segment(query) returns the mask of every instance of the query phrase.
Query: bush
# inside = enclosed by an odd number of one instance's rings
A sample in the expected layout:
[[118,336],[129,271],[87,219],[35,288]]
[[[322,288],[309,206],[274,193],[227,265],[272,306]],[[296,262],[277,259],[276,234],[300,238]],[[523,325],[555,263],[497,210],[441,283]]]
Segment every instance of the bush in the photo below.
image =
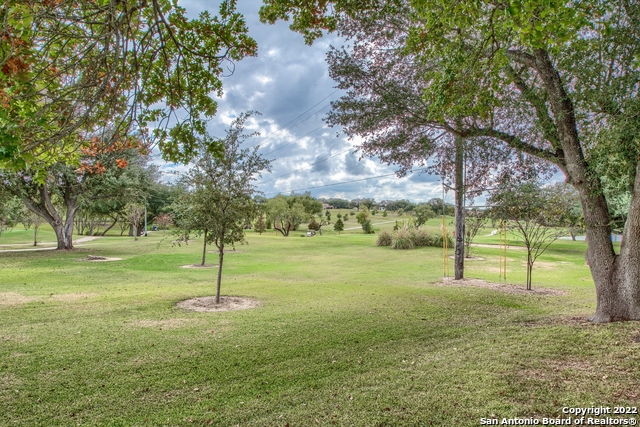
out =
[[403,250],[414,249],[415,246],[411,238],[411,235],[408,230],[402,229],[397,231],[393,237],[391,245],[391,249],[399,249]]
[[378,236],[377,240],[376,241],[376,246],[390,246],[392,242],[393,236],[393,234],[388,230],[382,230]]
[[433,246],[434,240],[432,236],[428,232],[424,230],[414,228],[410,230],[410,235],[415,247],[420,247]]
[[308,225],[308,230],[318,231],[320,228],[320,226],[313,216]]
[[366,234],[373,234],[374,232],[372,224],[370,220],[366,220],[362,225],[363,232]]
[[[443,248],[443,237],[444,236],[440,235],[433,239],[433,242],[431,246]],[[454,241],[452,235],[448,234],[447,233],[446,239],[447,237],[447,245],[450,249],[454,247]]]

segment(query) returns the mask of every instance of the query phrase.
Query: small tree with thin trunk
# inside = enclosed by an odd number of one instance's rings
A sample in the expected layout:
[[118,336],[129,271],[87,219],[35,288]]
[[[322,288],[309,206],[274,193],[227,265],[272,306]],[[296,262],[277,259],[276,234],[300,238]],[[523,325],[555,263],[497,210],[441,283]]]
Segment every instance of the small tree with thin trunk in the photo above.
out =
[[137,231],[144,219],[144,215],[145,209],[144,205],[140,203],[128,203],[125,207],[125,216],[132,229],[134,230],[134,240],[138,239],[138,233]]
[[259,146],[240,150],[240,145],[248,138],[255,134],[247,135],[243,134],[245,122],[253,112],[240,115],[231,125],[224,139],[220,140],[208,139],[203,142],[202,153],[185,177],[191,191],[186,196],[190,209],[188,221],[181,222],[184,232],[197,231],[204,235],[203,264],[205,260],[207,245],[214,244],[218,252],[218,265],[216,295],[216,303],[220,303],[220,293],[225,247],[245,242],[245,225],[253,221],[261,212],[259,206],[254,200],[254,196],[257,192],[253,183],[262,171],[270,169],[269,162],[258,153]]
[[491,196],[488,200],[494,216],[508,221],[511,234],[526,245],[527,253],[526,289],[531,291],[532,273],[532,268],[538,257],[546,251],[550,244],[566,233],[562,222],[563,214],[566,208],[566,202],[548,188],[544,188],[537,181],[506,183],[500,186]]
[[28,217],[31,224],[34,228],[34,233],[33,235],[34,239],[33,246],[37,246],[37,236],[39,229],[41,226],[46,221],[42,217],[36,214],[33,213]]
[[164,213],[166,214],[162,214],[158,215],[155,219],[155,222],[162,228],[163,232],[164,235],[167,227],[173,224],[173,220],[172,215]]
[[465,258],[470,258],[471,254],[471,245],[479,230],[485,226],[489,219],[489,210],[481,210],[474,208],[467,211],[465,215],[465,233],[464,237],[465,253]]
[[337,231],[339,235],[340,233],[340,232],[344,230],[344,224],[341,218],[338,218],[334,225],[334,231]]
[[264,215],[261,211],[256,222],[254,225],[254,231],[260,234],[260,235],[267,230],[267,225],[264,218]]
[[435,218],[435,214],[432,209],[430,205],[426,204],[421,204],[414,208],[415,218],[415,223],[417,227],[420,227],[426,223],[430,219]]

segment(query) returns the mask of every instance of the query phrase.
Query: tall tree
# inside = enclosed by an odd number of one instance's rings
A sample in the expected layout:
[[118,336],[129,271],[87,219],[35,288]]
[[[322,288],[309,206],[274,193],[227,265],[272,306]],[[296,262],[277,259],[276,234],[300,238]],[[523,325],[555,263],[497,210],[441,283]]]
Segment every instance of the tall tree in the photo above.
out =
[[[224,139],[216,140],[208,139],[204,141],[202,153],[185,177],[191,189],[186,201],[190,208],[188,214],[191,218],[176,224],[188,227],[182,231],[187,234],[195,230],[201,231],[204,237],[203,265],[207,244],[214,244],[218,251],[218,267],[216,293],[216,303],[220,303],[220,295],[225,247],[245,242],[245,226],[256,218],[261,212],[253,197],[257,191],[253,183],[262,172],[270,169],[269,162],[258,153],[259,146],[245,149],[239,148],[245,139],[253,135],[244,135],[244,125],[251,112],[242,114],[235,119],[227,131]],[[222,146],[224,151],[213,154],[209,148]]]
[[[441,176],[445,187],[454,191],[456,200],[455,279],[463,279],[464,259],[463,249],[465,196],[472,197],[485,188],[494,186],[491,182],[508,163],[510,171],[521,169],[512,167],[520,158],[512,153],[495,150],[486,138],[463,138],[458,132],[464,128],[465,120],[474,119],[475,112],[468,113],[452,111],[442,117],[430,118],[429,111],[437,106],[423,98],[423,93],[432,83],[424,79],[423,64],[404,47],[410,35],[413,14],[407,2],[391,2],[375,12],[355,13],[337,22],[337,30],[350,41],[350,48],[334,49],[328,55],[329,71],[341,88],[348,90],[348,95],[333,103],[334,109],[329,115],[329,124],[342,126],[350,137],[359,136],[365,139],[360,147],[365,155],[378,157],[387,163],[400,166],[399,175],[404,175],[414,168],[419,167]],[[527,161],[526,165],[536,165],[536,162]],[[494,173],[485,173],[489,168]]]
[[[136,1],[132,0],[80,1],[73,0],[37,1],[7,0],[0,5],[0,23],[2,34],[0,53],[0,165],[20,170],[27,165],[45,167],[55,162],[77,160],[79,146],[88,138],[97,136],[107,144],[129,134],[132,128],[144,134],[150,126],[165,158],[184,161],[193,156],[197,148],[197,134],[204,134],[206,120],[215,114],[217,105],[211,95],[222,96],[222,84],[220,77],[233,68],[233,61],[256,53],[256,42],[249,37],[243,17],[235,11],[235,0],[223,0],[216,17],[205,11],[193,20],[187,16],[186,10],[170,0]],[[116,132],[103,132],[103,123],[114,123]]]
[[417,206],[413,210],[415,214],[415,222],[417,227],[420,227],[426,223],[430,219],[435,218],[436,215],[432,209],[431,206],[425,203],[422,203]]
[[294,201],[290,204],[285,196],[279,195],[274,198],[268,200],[266,206],[268,217],[273,223],[274,229],[279,232],[285,237],[289,236],[290,231],[294,230],[304,221],[308,219],[310,215],[306,212],[305,207],[300,201]]
[[[568,2],[564,3],[510,0],[503,2],[442,2],[438,0],[413,1],[411,34],[404,47],[415,54],[425,79],[433,83],[423,92],[423,98],[434,105],[427,113],[432,121],[452,116],[475,117],[453,132],[464,138],[487,137],[504,147],[513,148],[553,164],[565,174],[566,181],[578,191],[584,216],[588,246],[587,256],[596,288],[597,308],[592,320],[598,322],[640,320],[640,219],[640,146],[637,135],[640,124],[638,93],[640,44],[640,5],[629,0]],[[323,28],[332,30],[344,16],[376,7],[376,0],[299,3],[294,0],[267,0],[261,16],[269,22],[293,16],[292,28],[304,33],[309,42],[320,36]],[[615,253],[610,237],[612,227],[604,179],[625,184],[630,192],[629,213],[623,229],[623,242],[619,254]]]
[[129,165],[128,159],[141,155],[138,148],[132,141],[118,142],[107,146],[94,141],[87,148],[83,149],[79,169],[60,161],[43,169],[26,166],[24,170],[16,172],[0,168],[0,180],[6,190],[21,200],[30,210],[43,218],[54,230],[57,240],[57,249],[73,249],[73,239],[74,219],[81,206],[82,199],[86,203],[113,198],[121,189],[119,185],[108,184],[110,180],[122,175]]

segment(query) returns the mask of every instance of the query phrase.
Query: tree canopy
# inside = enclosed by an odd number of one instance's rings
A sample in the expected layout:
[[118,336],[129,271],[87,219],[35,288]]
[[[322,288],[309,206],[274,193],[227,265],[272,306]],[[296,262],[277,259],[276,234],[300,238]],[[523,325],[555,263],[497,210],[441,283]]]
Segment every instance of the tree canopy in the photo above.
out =
[[[27,164],[78,161],[78,147],[95,136],[104,144],[126,138],[132,130],[140,135],[149,136],[158,144],[165,158],[174,161],[186,161],[196,153],[199,135],[205,134],[205,121],[215,114],[217,106],[214,96],[222,96],[221,76],[233,71],[233,61],[256,53],[256,42],[248,36],[244,19],[235,9],[235,0],[223,0],[215,17],[205,10],[195,19],[188,18],[185,9],[170,0],[136,1],[80,1],[62,0],[39,2],[8,0],[0,6],[2,32],[0,62],[0,165],[20,170]],[[110,131],[104,132],[105,125],[109,125]],[[152,125],[153,133],[146,133]]]

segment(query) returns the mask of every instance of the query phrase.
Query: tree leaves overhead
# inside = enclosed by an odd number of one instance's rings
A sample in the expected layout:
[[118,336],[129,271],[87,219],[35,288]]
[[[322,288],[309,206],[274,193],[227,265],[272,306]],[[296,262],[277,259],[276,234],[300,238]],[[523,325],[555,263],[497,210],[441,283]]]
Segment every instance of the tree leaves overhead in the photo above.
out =
[[0,7],[2,21],[0,55],[0,162],[19,168],[36,160],[52,162],[74,151],[64,147],[77,147],[88,136],[99,134],[106,123],[115,123],[119,134],[126,134],[131,128],[143,133],[149,128],[154,128],[150,135],[159,145],[166,159],[183,162],[194,156],[197,149],[197,139],[194,134],[204,134],[205,120],[215,115],[217,104],[213,97],[222,95],[221,75],[233,73],[233,61],[256,53],[256,42],[248,36],[243,16],[235,11],[235,0],[222,1],[217,17],[205,11],[196,19],[187,19],[185,10],[169,0],[134,1],[130,0],[77,1],[59,0],[44,2],[9,0]]
[[[430,98],[424,94],[442,82],[433,67],[438,67],[436,60],[426,61],[406,48],[413,29],[422,22],[408,3],[395,2],[390,5],[386,4],[376,11],[354,11],[342,17],[335,28],[347,41],[347,46],[332,48],[328,55],[329,72],[340,88],[348,91],[347,95],[335,102],[327,120],[330,125],[339,125],[348,136],[364,138],[360,148],[364,155],[377,157],[385,163],[400,167],[399,175],[405,174],[416,166],[426,167],[427,171],[442,176],[446,186],[453,187],[455,135],[465,135],[466,174],[467,194],[473,196],[492,186],[491,179],[504,173],[522,172],[529,175],[543,169],[539,162],[526,155],[518,154],[505,144],[497,145],[495,140],[473,133],[479,123],[486,123],[482,116],[484,112],[465,108],[460,97],[445,102],[443,97]],[[500,119],[503,126],[518,129],[523,137],[530,135],[515,117],[505,115]],[[478,91],[459,90],[472,98]],[[453,106],[450,110],[443,103],[451,102]],[[486,172],[492,170],[495,175]]]

